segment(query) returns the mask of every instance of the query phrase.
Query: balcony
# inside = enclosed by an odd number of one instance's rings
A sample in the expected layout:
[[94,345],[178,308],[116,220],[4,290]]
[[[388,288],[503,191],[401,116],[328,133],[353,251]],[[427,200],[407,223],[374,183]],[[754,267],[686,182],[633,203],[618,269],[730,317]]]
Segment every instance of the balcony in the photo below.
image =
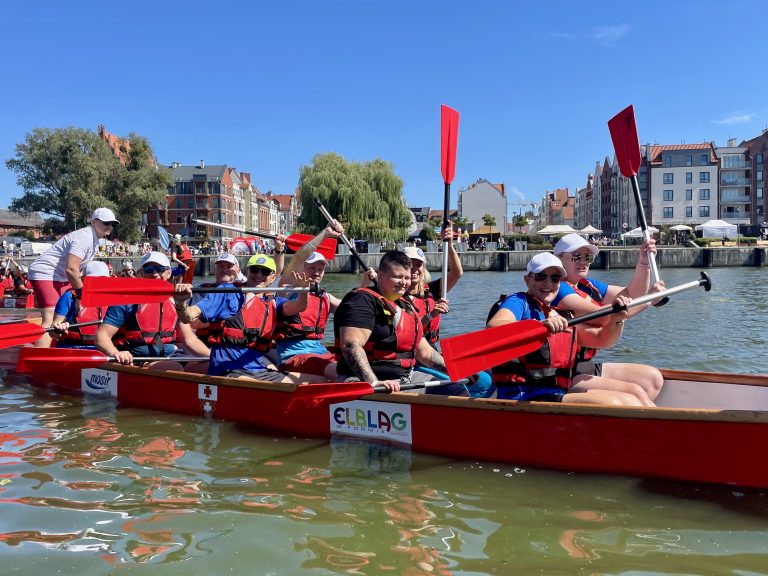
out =
[[731,204],[737,204],[744,205],[750,203],[752,199],[747,194],[743,196],[722,196],[720,201],[722,205]]
[[743,159],[739,159],[737,160],[730,160],[727,162],[721,162],[721,170],[742,170],[751,168],[751,162]]
[[751,179],[746,178],[723,177],[721,180],[721,186],[751,186]]

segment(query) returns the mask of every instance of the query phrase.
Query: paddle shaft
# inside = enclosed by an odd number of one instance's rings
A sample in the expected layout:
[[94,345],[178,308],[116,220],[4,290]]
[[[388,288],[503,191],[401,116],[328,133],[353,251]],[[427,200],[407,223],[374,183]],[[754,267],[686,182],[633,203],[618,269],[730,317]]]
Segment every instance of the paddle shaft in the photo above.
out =
[[[466,386],[471,382],[466,378],[454,381],[437,381],[419,382],[404,384],[400,386],[400,391],[414,390],[419,389],[434,388],[457,384]],[[382,385],[377,385],[373,387],[373,392],[381,392],[385,393],[390,391]]]
[[278,236],[261,232],[247,230],[227,225],[196,218],[190,218],[189,221],[194,223],[237,232],[241,234],[246,234],[274,240]]
[[[442,269],[441,294],[441,298],[446,299],[447,297],[447,281],[449,254],[449,247],[451,240],[447,239],[443,239]],[[449,228],[451,224],[449,220],[450,189],[451,185],[450,182],[445,182],[443,221],[443,230]]]
[[[192,293],[261,293],[284,292],[309,292],[317,289],[314,284],[309,287],[238,287],[234,286],[226,287],[196,287],[192,288]],[[173,296],[173,290],[169,290],[169,296]]]
[[621,311],[625,309],[629,309],[652,302],[660,298],[667,298],[672,295],[700,286],[704,286],[706,291],[711,290],[711,282],[708,276],[705,272],[701,272],[701,279],[684,284],[655,293],[650,293],[634,299],[626,306],[622,306],[617,303],[600,309],[568,320],[568,325],[570,326],[585,322]]
[[[348,248],[353,256],[365,272],[370,267],[364,262],[354,246],[346,236],[343,232],[339,237]],[[333,225],[333,218],[318,198],[314,198],[314,201],[320,212],[326,219],[329,224]],[[374,279],[374,284],[376,283]]]
[[[651,233],[649,232],[639,187],[638,179],[636,174],[633,174],[630,178],[632,188],[635,200],[638,217],[644,240],[646,241],[651,238]],[[652,283],[656,284],[659,280],[659,275],[654,253],[649,252],[648,254]]]

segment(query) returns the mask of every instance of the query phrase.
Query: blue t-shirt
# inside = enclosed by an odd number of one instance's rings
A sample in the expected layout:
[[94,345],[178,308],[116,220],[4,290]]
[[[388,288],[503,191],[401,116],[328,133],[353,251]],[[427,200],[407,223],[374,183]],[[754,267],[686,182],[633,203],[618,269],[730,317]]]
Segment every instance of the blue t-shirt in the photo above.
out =
[[[107,309],[102,322],[118,328],[125,326],[129,330],[138,329],[138,324],[136,320],[136,315],[140,304],[111,306]],[[167,343],[161,348],[153,344],[144,344],[126,348],[133,356],[166,357],[173,355],[177,349],[176,344]],[[125,347],[117,347],[119,348],[126,349]]]
[[71,323],[75,323],[79,310],[79,303],[74,297],[71,291],[67,290],[59,299],[54,310],[54,316],[59,315],[64,316],[64,321]]
[[[208,375],[224,375],[233,370],[259,371],[266,369],[261,352],[248,348],[231,346],[213,345],[211,348]],[[245,295],[241,293],[210,293],[195,304],[201,311],[201,320],[205,322],[216,322],[225,320],[237,314],[242,308],[245,302]],[[288,300],[281,297],[275,297],[278,315],[281,316],[283,304]],[[234,286],[232,284],[221,284],[220,287]]]
[[[321,340],[301,338],[302,339],[282,340],[276,342],[276,350],[279,360],[280,365],[292,357],[301,354],[308,354],[323,355],[329,352]],[[294,293],[287,300],[294,300],[298,298],[298,294]]]
[[[553,302],[552,306],[557,306],[561,300],[567,296],[576,294],[576,292],[572,286],[566,282],[562,281],[560,284],[559,292]],[[589,277],[585,279],[590,282],[598,291],[602,299],[604,300],[608,290],[609,285],[599,280]]]
[[499,307],[509,310],[514,316],[517,321],[533,319],[534,320],[543,320],[546,318],[542,310],[535,308],[531,308],[525,293],[521,292],[508,296]]

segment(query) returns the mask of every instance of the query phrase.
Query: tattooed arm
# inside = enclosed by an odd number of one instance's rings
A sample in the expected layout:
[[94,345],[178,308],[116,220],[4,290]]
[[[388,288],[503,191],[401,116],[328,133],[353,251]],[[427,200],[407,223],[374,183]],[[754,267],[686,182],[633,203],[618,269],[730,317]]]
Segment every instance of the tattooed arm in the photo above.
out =
[[399,391],[399,380],[391,380],[379,381],[376,376],[371,367],[363,347],[370,337],[372,331],[363,328],[353,327],[341,327],[339,332],[341,352],[345,360],[353,372],[360,380],[369,382],[373,385],[380,384],[392,391]]
[[422,337],[415,351],[416,359],[425,366],[444,372],[447,370],[442,355],[429,344],[426,339]]

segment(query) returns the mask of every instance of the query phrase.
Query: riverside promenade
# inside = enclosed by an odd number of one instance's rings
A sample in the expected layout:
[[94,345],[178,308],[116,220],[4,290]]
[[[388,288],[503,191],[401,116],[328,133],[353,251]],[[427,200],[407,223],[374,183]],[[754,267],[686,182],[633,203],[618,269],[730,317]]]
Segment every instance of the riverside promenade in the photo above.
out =
[[[768,266],[768,246],[748,247],[726,247],[709,248],[659,247],[657,255],[657,264],[660,269],[669,268],[763,267]],[[530,258],[538,251],[466,251],[459,252],[464,271],[524,271]],[[591,267],[602,270],[634,268],[638,257],[638,247],[603,247]],[[358,269],[357,261],[348,252],[346,246],[340,244],[339,253],[327,266],[326,273],[356,273]],[[212,274],[215,255],[197,256],[196,276],[207,276]],[[440,271],[442,266],[442,252],[425,252],[427,259],[427,268],[431,271]],[[366,265],[376,268],[381,257],[381,253],[359,254]],[[112,263],[115,271],[119,272],[126,257],[113,257],[104,260]],[[25,257],[16,260],[28,266],[34,258]],[[140,258],[136,257],[132,259],[137,269]],[[244,255],[240,259],[244,266],[246,259]],[[290,261],[291,255],[287,255],[286,264]]]

